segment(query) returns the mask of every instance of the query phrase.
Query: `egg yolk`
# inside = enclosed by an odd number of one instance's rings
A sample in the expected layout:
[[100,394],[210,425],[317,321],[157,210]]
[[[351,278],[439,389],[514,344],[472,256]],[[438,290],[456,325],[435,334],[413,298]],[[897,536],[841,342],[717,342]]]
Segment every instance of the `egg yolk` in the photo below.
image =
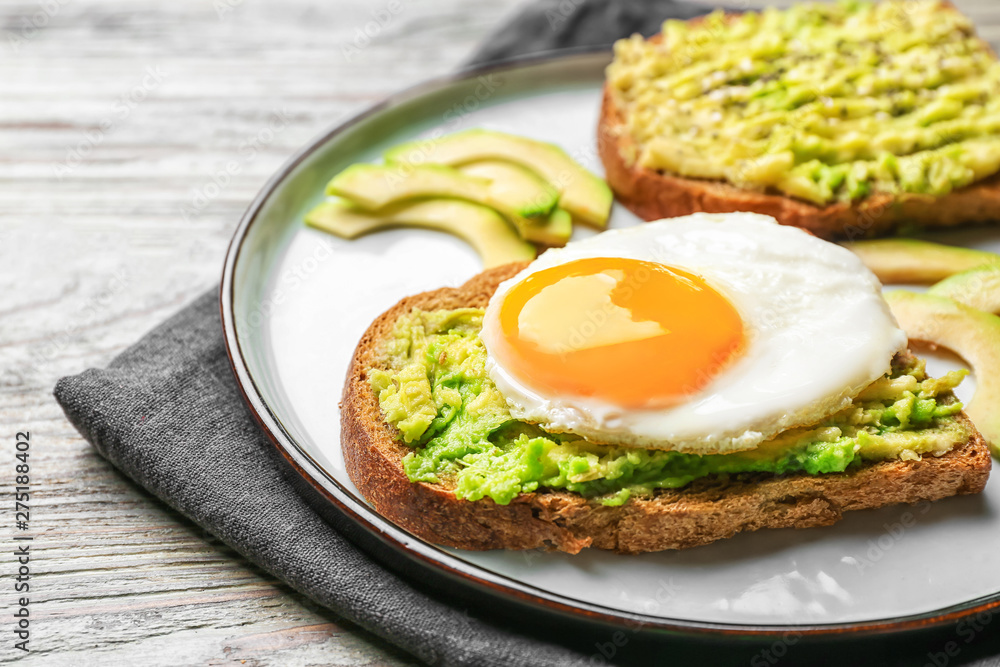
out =
[[600,257],[576,260],[533,273],[508,291],[500,308],[502,364],[541,393],[562,394],[596,398],[626,408],[653,408],[674,404],[702,388],[743,351],[745,340],[743,323],[732,303],[698,276],[676,268],[636,259]]

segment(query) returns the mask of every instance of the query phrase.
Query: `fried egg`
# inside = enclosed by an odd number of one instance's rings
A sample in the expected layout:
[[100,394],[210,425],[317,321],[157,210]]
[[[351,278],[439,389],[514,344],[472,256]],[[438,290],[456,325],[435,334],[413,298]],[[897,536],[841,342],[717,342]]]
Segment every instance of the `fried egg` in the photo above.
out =
[[534,423],[553,433],[572,433],[596,442],[701,453],[747,450],[789,428],[813,424],[846,407],[862,389],[889,371],[892,356],[907,346],[907,338],[891,315],[877,279],[852,252],[757,213],[694,214],[606,232],[547,252],[498,288],[486,308],[481,336],[487,351],[487,371],[517,419]]

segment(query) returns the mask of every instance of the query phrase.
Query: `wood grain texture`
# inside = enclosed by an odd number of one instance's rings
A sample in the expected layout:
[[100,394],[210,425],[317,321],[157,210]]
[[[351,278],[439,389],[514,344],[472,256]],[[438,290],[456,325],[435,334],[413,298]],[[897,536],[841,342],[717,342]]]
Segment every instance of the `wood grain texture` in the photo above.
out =
[[[13,650],[7,620],[0,621],[0,661],[45,665],[407,665],[413,659],[315,605],[264,574],[118,474],[68,424],[50,394],[58,377],[102,364],[191,299],[217,283],[226,246],[241,212],[268,177],[294,150],[328,126],[401,87],[452,70],[518,1],[429,0],[308,2],[304,0],[130,0],[6,0],[0,4],[0,437],[4,461],[12,462],[15,432],[31,431],[33,568],[31,654]],[[1000,39],[1000,15],[995,0],[955,0],[996,46]],[[1,462],[4,544],[10,545],[12,464]],[[14,603],[11,587],[3,585],[4,617]],[[0,572],[8,583],[13,559],[0,558]],[[371,30],[380,11],[385,25]],[[368,44],[357,37],[368,25]]]
[[[327,127],[405,85],[452,70],[514,2],[475,3],[458,0],[314,2],[214,1],[59,1],[48,4],[30,1],[0,3],[0,438],[4,461],[12,461],[16,431],[32,432],[34,568],[31,653],[24,657],[11,647],[9,620],[0,621],[0,660],[43,665],[413,665],[412,658],[326,612],[257,569],[119,475],[68,425],[50,393],[58,377],[103,364],[177,309],[218,282],[224,253],[238,218],[265,180],[292,152]],[[12,466],[2,462],[5,545],[10,545]],[[392,18],[361,48],[355,38],[379,12]],[[14,596],[7,582],[3,587],[4,618],[13,607]],[[0,558],[5,583],[13,559]]]

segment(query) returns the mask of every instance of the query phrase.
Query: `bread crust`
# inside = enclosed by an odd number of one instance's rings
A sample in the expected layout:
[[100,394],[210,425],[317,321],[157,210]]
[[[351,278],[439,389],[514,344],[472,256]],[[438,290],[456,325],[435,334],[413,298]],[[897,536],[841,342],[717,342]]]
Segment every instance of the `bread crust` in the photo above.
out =
[[416,308],[430,310],[485,306],[499,283],[516,274],[525,264],[508,264],[483,272],[458,288],[444,288],[405,298],[375,320],[360,340],[349,369],[341,405],[343,451],[350,479],[377,512],[419,537],[437,544],[469,550],[546,548],[575,553],[588,546],[626,554],[693,547],[761,528],[802,528],[834,524],[846,511],[935,500],[954,495],[978,493],[984,488],[992,465],[988,446],[978,432],[966,443],[939,458],[878,462],[848,473],[821,475],[762,475],[704,478],[678,490],[660,490],[649,498],[633,498],[619,507],[604,506],[571,492],[550,490],[521,494],[505,507],[487,498],[472,502],[457,498],[445,485],[409,482],[400,462],[411,449],[398,439],[398,431],[385,421],[375,393],[371,388],[367,370],[386,367],[383,344],[391,335],[396,320]]
[[851,203],[837,202],[822,206],[775,192],[747,190],[720,180],[696,179],[641,167],[630,163],[626,156],[635,154],[635,145],[625,126],[624,110],[617,102],[609,86],[605,84],[597,131],[599,154],[605,169],[607,182],[621,203],[645,221],[691,214],[697,212],[719,213],[743,211],[770,215],[783,224],[803,228],[817,236],[829,240],[868,238],[889,234],[903,227],[948,227],[964,224],[996,222],[1000,213],[1000,173],[941,197],[915,194],[900,196],[878,193]]

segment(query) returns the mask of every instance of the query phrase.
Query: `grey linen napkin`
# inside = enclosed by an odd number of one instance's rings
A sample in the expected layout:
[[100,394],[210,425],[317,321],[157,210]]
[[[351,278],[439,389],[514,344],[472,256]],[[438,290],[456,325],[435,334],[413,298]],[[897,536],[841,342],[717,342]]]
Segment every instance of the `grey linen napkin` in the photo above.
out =
[[[54,393],[70,421],[99,452],[127,476],[241,553],[244,557],[337,614],[400,647],[428,664],[528,667],[621,663],[638,664],[776,664],[779,653],[767,653],[768,645],[723,647],[677,641],[671,648],[636,637],[606,661],[614,637],[574,632],[565,626],[543,626],[500,615],[443,590],[430,591],[418,581],[406,581],[374,561],[315,513],[296,491],[278,454],[257,426],[242,401],[226,355],[218,307],[218,290],[211,290],[114,359],[107,369],[94,369],[60,380]],[[549,0],[529,6],[488,40],[471,61],[477,63],[559,48],[606,45],[634,31],[652,35],[665,17],[687,18],[702,13],[702,8],[673,1]],[[851,664],[936,664],[931,657],[956,665],[1000,649],[961,644],[958,659],[947,652],[947,642],[957,638],[950,630],[918,642],[864,641],[851,645]],[[832,650],[807,646],[781,644],[781,664],[840,664],[846,657]]]

